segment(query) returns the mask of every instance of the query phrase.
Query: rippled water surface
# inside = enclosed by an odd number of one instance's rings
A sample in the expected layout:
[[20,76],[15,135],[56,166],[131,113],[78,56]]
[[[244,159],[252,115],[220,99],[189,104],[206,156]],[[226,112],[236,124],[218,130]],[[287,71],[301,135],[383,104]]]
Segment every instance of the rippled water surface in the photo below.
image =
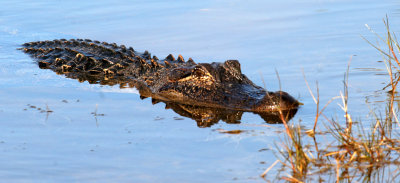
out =
[[[94,3],[82,1],[18,1],[0,1],[0,163],[0,179],[6,182],[263,182],[259,175],[276,160],[273,153],[274,143],[282,138],[284,126],[280,124],[267,124],[259,116],[248,113],[244,114],[240,124],[228,124],[222,121],[209,127],[203,127],[190,118],[184,117],[165,107],[164,103],[152,104],[151,99],[140,100],[137,90],[97,85],[66,78],[51,71],[39,69],[32,59],[17,49],[24,42],[65,38],[86,38],[131,46],[140,51],[148,50],[159,57],[164,57],[171,53],[175,55],[181,54],[186,58],[192,57],[196,62],[224,61],[228,59],[238,59],[242,66],[242,72],[257,84],[266,87],[271,91],[283,89],[304,103],[291,122],[301,122],[305,128],[312,128],[315,112],[315,106],[303,78],[303,72],[314,89],[317,80],[322,103],[326,103],[331,97],[337,96],[343,87],[343,76],[350,58],[350,104],[352,114],[364,119],[370,107],[379,107],[381,102],[385,100],[385,93],[381,91],[387,81],[385,67],[378,52],[363,40],[360,34],[373,41],[377,38],[365,27],[366,23],[378,33],[384,33],[383,17],[388,14],[393,31],[399,32],[399,3],[395,1],[372,1],[310,0],[301,2],[288,0],[282,1],[174,1],[98,1]],[[343,115],[335,100],[326,111],[325,115],[339,117]],[[221,133],[230,130],[243,130],[241,134]],[[279,73],[280,85],[275,73]]]

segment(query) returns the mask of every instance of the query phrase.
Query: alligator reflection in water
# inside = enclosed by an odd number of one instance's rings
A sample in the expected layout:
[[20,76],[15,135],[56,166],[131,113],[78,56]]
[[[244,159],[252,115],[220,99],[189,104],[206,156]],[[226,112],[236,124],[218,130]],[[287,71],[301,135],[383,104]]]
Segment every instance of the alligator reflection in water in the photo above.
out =
[[[204,107],[198,106],[194,106],[176,103],[170,103],[166,102],[166,109],[171,108],[175,112],[181,116],[188,117],[196,121],[198,127],[209,127],[217,123],[221,120],[227,123],[234,124],[240,122],[242,115],[245,111],[240,111],[227,109],[215,108]],[[278,111],[274,111],[272,112],[250,112],[258,115],[262,118],[268,123],[282,123],[282,120]],[[295,114],[297,111],[297,109],[288,110],[282,111],[282,115],[286,121],[290,120]]]
[[[166,109],[171,109],[178,114],[182,116],[190,118],[196,121],[198,127],[209,127],[217,123],[222,120],[223,121],[230,124],[235,124],[240,123],[243,113],[247,112],[259,115],[264,121],[271,124],[282,123],[282,119],[279,111],[261,112],[244,111],[228,109],[224,108],[219,108],[207,107],[183,104],[174,102],[163,101],[158,99],[152,98],[152,103],[156,104],[161,102],[166,104]],[[143,86],[139,82],[131,81],[121,80],[117,78],[109,78],[99,77],[92,75],[78,75],[74,73],[67,73],[59,72],[56,74],[64,75],[69,78],[76,79],[80,82],[84,82],[87,81],[91,84],[109,85],[111,86],[116,85],[120,85],[120,88],[134,88],[138,89],[141,99],[153,97],[153,94],[147,90],[147,87]],[[294,117],[297,111],[297,107],[293,109],[287,110],[282,111],[282,117],[287,121]]]

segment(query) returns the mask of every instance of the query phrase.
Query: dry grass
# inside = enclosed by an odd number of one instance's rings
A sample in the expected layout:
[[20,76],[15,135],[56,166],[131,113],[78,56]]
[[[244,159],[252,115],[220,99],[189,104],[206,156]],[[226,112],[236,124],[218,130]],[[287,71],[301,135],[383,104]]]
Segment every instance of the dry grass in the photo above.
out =
[[[381,53],[385,63],[389,77],[389,84],[385,88],[390,95],[384,113],[379,113],[372,110],[372,118],[369,127],[362,123],[356,121],[351,117],[348,106],[348,87],[349,69],[350,61],[344,76],[344,88],[340,95],[331,99],[324,107],[320,108],[318,84],[316,82],[316,96],[305,78],[306,84],[316,105],[316,112],[313,129],[309,130],[305,130],[301,129],[299,124],[294,124],[288,125],[282,116],[286,132],[284,141],[278,146],[276,155],[278,160],[269,167],[262,175],[263,178],[279,161],[281,168],[276,178],[292,182],[308,182],[312,181],[325,182],[391,182],[399,181],[400,169],[400,138],[397,130],[399,126],[398,120],[399,104],[395,105],[395,101],[397,86],[400,80],[400,63],[398,59],[398,54],[400,54],[400,46],[394,33],[390,31],[387,17],[384,21],[387,32],[386,38],[384,39],[374,32],[382,43],[383,41],[387,47],[387,51],[369,42],[374,47]],[[340,106],[344,113],[344,119],[332,119],[325,116],[323,112],[328,105],[337,98],[341,99],[341,104]],[[325,139],[318,139],[316,134],[323,133],[317,131],[317,126],[322,117],[323,117],[327,131],[324,136],[330,136],[326,139],[334,139],[329,143],[324,141]]]

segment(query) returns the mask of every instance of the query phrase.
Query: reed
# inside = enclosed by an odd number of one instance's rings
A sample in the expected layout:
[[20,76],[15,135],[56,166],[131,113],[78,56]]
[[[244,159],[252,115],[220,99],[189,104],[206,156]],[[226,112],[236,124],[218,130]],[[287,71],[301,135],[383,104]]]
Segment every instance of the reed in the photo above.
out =
[[[321,108],[318,85],[316,82],[316,94],[313,93],[311,88],[305,77],[306,84],[316,105],[316,111],[313,128],[309,130],[301,129],[299,124],[289,124],[283,119],[286,133],[284,139],[280,144],[276,144],[276,156],[278,160],[273,163],[261,176],[265,178],[268,172],[280,162],[281,168],[275,178],[292,182],[308,182],[312,181],[327,182],[397,182],[400,178],[400,146],[399,129],[400,125],[398,120],[399,104],[396,100],[397,94],[397,87],[400,80],[400,62],[397,57],[400,52],[400,47],[395,34],[390,29],[387,16],[384,22],[387,31],[384,39],[367,26],[377,37],[380,42],[383,42],[386,48],[380,48],[379,43],[373,44],[365,38],[364,39],[370,44],[382,55],[388,74],[389,84],[382,90],[386,90],[389,94],[386,106],[383,112],[377,111],[367,111],[372,115],[369,126],[356,120],[351,117],[348,105],[349,99],[349,94],[348,90],[350,61],[344,74],[343,85],[343,90],[340,95],[331,99]],[[344,118],[329,118],[322,113],[330,103],[338,99],[342,100],[340,107],[344,114]],[[321,124],[321,119],[324,119],[325,131],[318,131],[317,126]],[[332,141],[328,143],[324,141],[326,139],[331,139]]]

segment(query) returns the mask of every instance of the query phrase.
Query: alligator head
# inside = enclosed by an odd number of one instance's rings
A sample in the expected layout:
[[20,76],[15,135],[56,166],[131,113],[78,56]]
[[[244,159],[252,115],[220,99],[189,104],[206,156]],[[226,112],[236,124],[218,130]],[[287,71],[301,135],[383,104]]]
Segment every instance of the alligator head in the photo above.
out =
[[273,111],[294,109],[298,107],[299,102],[287,93],[282,91],[274,92],[268,92],[261,87],[256,85],[251,81],[241,72],[240,63],[236,60],[229,60],[222,63],[201,63],[188,66],[187,65],[171,69],[164,79],[160,80],[154,86],[154,92],[169,101],[176,101],[180,103],[210,107],[225,108],[237,110],[261,112],[262,111]]

